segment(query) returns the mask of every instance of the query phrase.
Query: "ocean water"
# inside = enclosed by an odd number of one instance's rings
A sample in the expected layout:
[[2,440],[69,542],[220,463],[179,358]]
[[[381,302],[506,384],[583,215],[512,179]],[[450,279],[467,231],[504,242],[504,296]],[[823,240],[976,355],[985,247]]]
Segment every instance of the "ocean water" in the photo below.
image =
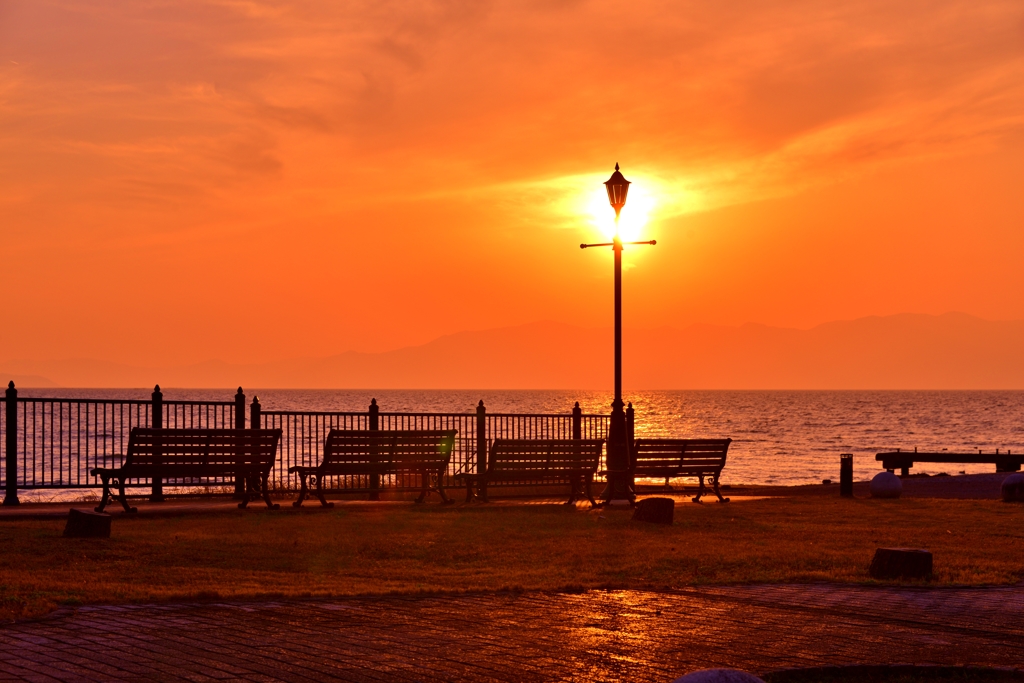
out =
[[[722,481],[734,484],[815,484],[826,478],[838,480],[840,453],[854,453],[855,479],[867,480],[881,469],[873,458],[877,452],[897,449],[942,450],[969,452],[1003,450],[1024,451],[1024,391],[641,391],[626,394],[636,411],[636,436],[727,437],[734,439]],[[265,410],[364,411],[375,397],[382,412],[473,412],[481,399],[490,412],[527,413],[569,413],[577,400],[585,413],[603,413],[609,409],[611,395],[596,391],[396,390],[267,390],[247,390],[248,403],[257,394]],[[21,390],[21,396],[44,396],[149,399],[150,390],[63,389],[59,390]],[[232,400],[233,390],[165,389],[164,400]],[[978,473],[995,471],[992,465],[921,465],[914,472]]]

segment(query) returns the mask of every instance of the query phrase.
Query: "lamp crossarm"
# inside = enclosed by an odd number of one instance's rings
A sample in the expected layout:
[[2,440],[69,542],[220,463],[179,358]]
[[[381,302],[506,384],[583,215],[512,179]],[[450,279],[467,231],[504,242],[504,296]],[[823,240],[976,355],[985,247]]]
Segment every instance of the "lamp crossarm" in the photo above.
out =
[[[654,240],[648,241],[621,242],[622,245],[656,245],[658,241]],[[595,247],[602,247],[615,246],[615,242],[611,243],[589,244],[580,244],[580,248],[583,249]]]

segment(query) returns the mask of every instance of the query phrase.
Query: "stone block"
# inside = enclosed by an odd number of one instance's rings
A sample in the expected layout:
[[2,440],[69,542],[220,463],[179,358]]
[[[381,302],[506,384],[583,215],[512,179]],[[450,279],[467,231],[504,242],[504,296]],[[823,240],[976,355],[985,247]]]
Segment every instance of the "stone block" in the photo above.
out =
[[672,525],[674,517],[674,508],[675,502],[672,498],[658,497],[641,500],[637,502],[632,519],[635,521],[647,522]]
[[902,482],[895,474],[888,472],[881,472],[874,476],[870,483],[870,493],[872,498],[889,499],[898,499],[902,493]]
[[106,513],[98,513],[92,510],[77,509],[73,508],[69,512],[67,523],[63,535],[72,538],[109,538],[111,530],[111,516]]
[[933,559],[930,551],[921,549],[899,548],[877,548],[868,573],[875,579],[919,579],[928,578],[932,575],[933,567]]
[[1024,474],[1020,473],[1010,474],[1003,482],[1001,490],[1002,494],[1002,500],[1005,502],[1024,502]]

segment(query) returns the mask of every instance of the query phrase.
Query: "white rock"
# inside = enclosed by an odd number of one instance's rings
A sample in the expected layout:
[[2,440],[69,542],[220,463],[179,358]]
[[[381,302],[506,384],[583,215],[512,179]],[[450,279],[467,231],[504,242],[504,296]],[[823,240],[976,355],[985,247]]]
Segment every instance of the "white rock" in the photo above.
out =
[[673,683],[764,683],[762,679],[746,672],[737,669],[721,668],[714,668],[692,672],[676,679]]
[[1006,502],[1024,502],[1024,474],[1020,473],[1015,473],[1008,476],[1004,481],[1002,485],[1002,499]]
[[902,491],[902,481],[894,474],[886,471],[877,474],[870,483],[870,489],[871,497],[876,498],[891,499],[900,498]]

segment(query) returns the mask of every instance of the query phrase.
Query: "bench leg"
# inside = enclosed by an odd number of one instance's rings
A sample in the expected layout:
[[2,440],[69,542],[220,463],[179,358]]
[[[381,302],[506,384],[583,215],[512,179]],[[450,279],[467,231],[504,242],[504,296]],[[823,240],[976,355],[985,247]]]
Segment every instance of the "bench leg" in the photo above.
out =
[[719,473],[715,473],[713,477],[713,489],[715,494],[718,498],[719,502],[722,503],[729,502],[730,498],[723,498],[720,492],[719,483]]
[[909,467],[902,467],[900,476],[903,477],[909,477]]
[[280,505],[272,502],[269,496],[269,471],[268,471],[261,474],[260,482],[262,493],[262,497],[267,506],[268,509],[275,510],[279,509]]
[[257,485],[254,481],[255,473],[248,472],[245,476],[245,490],[241,501],[238,505],[238,508],[243,509],[247,508],[249,502],[255,497],[254,492]]
[[422,484],[420,494],[415,501],[415,504],[419,505],[424,503],[430,489],[430,474],[425,471],[422,474]]
[[571,480],[571,489],[570,496],[569,500],[564,505],[570,506],[574,506],[579,497],[580,493],[580,488],[579,479],[574,476]]
[[585,481],[584,488],[586,496],[590,503],[592,508],[596,508],[598,505],[592,494],[592,476],[586,476]]
[[103,486],[101,497],[101,500],[98,506],[94,508],[94,512],[102,513],[109,502],[111,497],[110,490],[110,479],[109,475],[101,475]]
[[244,496],[245,487],[244,476],[240,471],[236,471],[234,485],[235,490],[234,491],[233,498],[240,499]]
[[699,504],[701,497],[705,494],[706,490],[704,479],[704,475],[699,475],[699,486],[697,495],[691,500],[694,502]]
[[466,498],[465,503],[471,503],[474,498],[474,494],[472,486],[472,480],[467,477],[466,480]]
[[334,507],[334,503],[326,501],[323,489],[323,474],[318,473],[313,475],[316,479],[316,494],[323,507],[331,508]]
[[154,477],[152,481],[152,489],[151,491],[150,502],[165,502],[163,491],[163,482],[162,477]]
[[443,476],[440,472],[437,476],[437,490],[442,499],[442,505],[449,505],[454,504],[454,500],[449,497],[444,490],[443,483]]
[[478,496],[481,501],[485,503],[489,503],[490,501],[487,492],[487,484],[486,480],[482,480],[479,484],[477,488]]
[[118,499],[126,513],[137,513],[137,508],[129,505],[126,497],[124,477],[117,477],[118,487]]
[[300,490],[298,499],[292,503],[293,507],[301,507],[309,492],[307,484],[308,474],[304,473],[300,473]]
[[370,485],[371,491],[368,499],[371,501],[379,501],[380,499],[379,491],[380,485],[380,474],[372,474],[370,477]]

